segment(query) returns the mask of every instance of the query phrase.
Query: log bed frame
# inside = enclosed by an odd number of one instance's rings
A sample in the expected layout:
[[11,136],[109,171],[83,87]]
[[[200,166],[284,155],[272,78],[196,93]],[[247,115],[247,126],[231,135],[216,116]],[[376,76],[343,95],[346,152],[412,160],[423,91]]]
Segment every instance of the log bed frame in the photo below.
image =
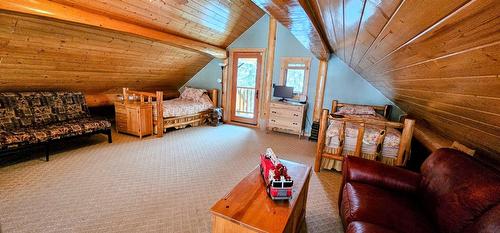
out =
[[[136,91],[131,90],[128,88],[123,88],[123,97],[125,103],[135,101],[139,101],[142,103],[152,103],[154,108],[157,113],[155,118],[153,115],[153,126],[154,132],[158,137],[162,137],[166,129],[171,128],[184,128],[189,125],[192,126],[197,126],[206,122],[212,110],[203,111],[195,114],[180,116],[163,118],[163,92],[161,91],[152,92]],[[207,94],[212,101],[215,107],[217,106],[218,98],[218,89],[210,89],[212,90],[207,90]],[[158,120],[161,116],[162,120]]]
[[[381,136],[377,143],[377,154],[381,154],[382,147],[385,137],[385,132],[387,132],[387,128],[402,129],[402,134],[396,159],[394,165],[399,166],[404,166],[410,157],[411,147],[411,142],[415,121],[411,119],[404,119],[404,123],[369,119],[334,118],[329,113],[329,109],[323,109],[321,114],[320,125],[316,153],[315,164],[314,168],[315,172],[319,172],[322,163],[322,159],[325,158],[341,161],[345,158],[342,154],[343,150],[345,133],[345,126],[347,122],[355,123],[359,124],[358,133],[354,155],[360,157],[362,150],[362,142],[365,129],[365,125],[378,125],[384,127],[384,131],[381,132]],[[340,140],[338,153],[333,154],[324,151],[326,139],[326,134],[329,119],[339,120],[343,122],[342,129],[339,133],[339,138]],[[390,114],[391,106],[389,105],[380,106],[368,105],[363,105],[372,107],[379,112],[383,112],[384,117],[388,119]],[[337,107],[341,107],[345,105],[344,103],[340,103],[336,100],[332,100],[332,112],[337,112]]]

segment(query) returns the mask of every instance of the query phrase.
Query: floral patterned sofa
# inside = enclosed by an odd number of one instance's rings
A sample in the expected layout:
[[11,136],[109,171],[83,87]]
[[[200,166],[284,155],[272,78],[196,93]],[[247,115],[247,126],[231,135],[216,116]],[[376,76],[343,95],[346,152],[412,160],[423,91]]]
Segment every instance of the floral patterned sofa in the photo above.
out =
[[0,94],[0,154],[11,153],[30,146],[39,145],[45,146],[46,160],[49,160],[49,147],[52,141],[75,136],[102,133],[108,135],[108,142],[112,143],[111,134],[111,125],[110,121],[91,118],[84,96],[81,92],[5,92]]

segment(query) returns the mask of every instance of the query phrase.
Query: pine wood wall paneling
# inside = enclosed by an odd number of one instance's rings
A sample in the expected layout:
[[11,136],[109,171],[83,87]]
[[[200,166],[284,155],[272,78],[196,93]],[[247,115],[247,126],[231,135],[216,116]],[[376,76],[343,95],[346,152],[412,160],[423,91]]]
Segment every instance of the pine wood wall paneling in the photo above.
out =
[[[499,160],[500,151],[497,132],[500,125],[500,40],[500,4],[494,0],[468,0],[446,1],[419,0],[381,1],[367,0],[361,18],[357,35],[346,24],[357,11],[352,12],[346,8],[361,8],[364,1],[313,0],[312,6],[322,25],[330,45],[338,56],[410,115],[428,122],[431,128],[438,131],[453,140],[461,141],[470,147],[478,149],[478,153],[489,155]],[[348,53],[355,39],[352,55]],[[357,6],[347,5],[357,3]]]
[[371,69],[373,65],[377,63],[386,56],[399,48],[404,44],[410,41],[421,34],[444,18],[458,9],[468,2],[468,0],[440,1],[429,0],[406,0],[393,19],[382,32],[380,37],[375,40],[374,45],[364,58],[358,65],[360,70],[364,73],[366,73]]
[[61,4],[46,0],[31,1],[27,0],[4,0],[0,2],[0,9],[5,10],[33,15],[43,16],[54,19],[107,29],[143,37],[151,40],[155,40],[173,46],[198,52],[210,56],[223,59],[227,57],[227,53],[224,49],[199,41],[186,38],[172,34],[115,19],[104,15]]
[[316,25],[316,20],[314,14],[307,1],[303,0],[284,1],[272,0],[252,0],[256,5],[269,14],[282,24],[289,29],[291,33],[295,36],[302,45],[308,49],[320,60],[328,60],[330,55],[329,48],[320,33],[319,25]]
[[409,110],[413,116],[422,119],[429,123],[429,124],[433,130],[437,130],[440,134],[450,136],[452,140],[456,140],[462,143],[472,145],[479,150],[480,156],[486,156],[486,158],[494,160],[498,163],[498,158],[496,157],[500,148],[499,140],[498,136],[490,134],[470,125],[460,123],[448,118],[436,115],[432,112],[429,112],[427,108],[423,108],[410,102],[402,101],[398,101],[399,106]]
[[345,0],[344,3],[345,5],[344,12],[344,60],[349,64],[352,59],[353,52],[355,48],[359,34],[360,24],[361,24],[363,15],[367,0]]
[[344,45],[344,29],[343,22],[344,24],[343,9],[343,0],[318,0],[311,3],[314,13],[320,25],[323,25],[324,32],[326,33],[325,37],[328,39],[328,43],[330,47],[335,53],[338,56],[343,58],[345,53],[343,43]]
[[113,18],[171,33],[203,41],[210,44],[222,47],[226,47],[263,15],[263,12],[249,0],[239,0],[233,1],[225,0],[221,1],[209,0],[185,1],[160,1],[138,0],[121,0],[117,1],[103,0],[90,1],[84,0],[53,0],[59,3],[74,6],[103,14]]
[[[494,33],[499,30],[497,25],[500,25],[500,19],[497,12],[500,12],[500,4],[494,0],[485,0],[481,1],[473,1],[451,14],[448,19],[444,21],[428,32],[424,34],[414,42],[390,55],[380,62],[375,68],[377,73],[381,72],[385,72],[421,62],[462,51],[468,50],[500,41],[500,33]],[[451,40],[448,38],[455,38]]]
[[356,68],[361,60],[363,59],[367,52],[373,45],[376,39],[380,37],[381,33],[391,20],[397,11],[402,6],[403,0],[383,1],[377,4],[370,0],[367,0],[363,14],[363,17],[360,22],[359,31],[352,57],[348,64],[350,64],[351,67]]
[[208,62],[210,58],[191,51],[181,49],[141,38],[105,30],[101,30],[44,18],[21,15],[4,12],[0,12],[0,71],[0,90],[52,90],[56,89],[81,90],[90,93],[97,93],[132,85],[136,88],[141,89],[176,88],[191,77]]

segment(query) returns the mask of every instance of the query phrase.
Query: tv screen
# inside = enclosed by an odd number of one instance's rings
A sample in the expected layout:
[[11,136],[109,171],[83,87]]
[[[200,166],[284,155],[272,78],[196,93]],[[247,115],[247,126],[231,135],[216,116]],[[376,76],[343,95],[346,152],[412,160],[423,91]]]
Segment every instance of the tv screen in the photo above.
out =
[[273,95],[274,97],[285,98],[293,98],[293,87],[281,86],[274,86],[274,91]]

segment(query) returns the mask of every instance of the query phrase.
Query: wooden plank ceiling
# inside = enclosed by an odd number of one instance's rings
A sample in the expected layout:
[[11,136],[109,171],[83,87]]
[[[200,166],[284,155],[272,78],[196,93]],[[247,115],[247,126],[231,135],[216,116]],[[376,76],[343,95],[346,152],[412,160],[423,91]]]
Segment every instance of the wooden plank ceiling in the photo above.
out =
[[[414,118],[420,119],[442,134],[479,150],[481,154],[494,155],[498,161],[500,152],[500,5],[499,0],[313,0],[308,8],[313,11],[314,17],[310,17],[310,22],[317,22],[331,49],[347,64]],[[288,20],[293,19],[295,11],[289,11]],[[280,4],[285,7],[288,2]],[[311,39],[317,36],[312,34]]]
[[[349,9],[363,9],[354,16],[344,15],[343,23],[332,26],[339,30],[344,27],[344,36],[337,46],[337,54],[349,65],[410,115],[424,120],[441,133],[475,148],[479,148],[485,154],[496,155],[500,154],[500,63],[500,3],[495,0],[484,0],[468,1],[464,0],[446,1],[415,0],[397,1],[345,1],[344,12],[354,12]],[[323,1],[317,0],[319,7],[325,14],[328,8],[333,12],[342,12]],[[322,14],[321,18],[326,25],[330,22]],[[337,13],[333,17],[343,17]],[[350,22],[351,17],[356,18]]]
[[304,0],[292,0],[288,1],[274,0],[252,0],[255,4],[272,16],[288,28],[290,32],[294,35],[303,46],[308,49],[320,60],[328,61],[330,54],[328,46],[324,41],[320,32],[321,28],[311,20],[313,18],[312,13],[308,7],[308,3]]
[[[147,90],[157,90],[176,89],[186,82],[213,58],[204,53],[163,43],[159,40],[82,24],[25,14],[21,14],[5,10],[0,10],[0,91],[13,90],[80,90],[89,93],[104,93],[115,92],[123,87]],[[80,0],[53,0],[54,4],[61,4],[72,9],[77,9],[131,25],[170,34],[216,47],[225,48],[261,17],[264,13],[249,0],[210,0],[188,1],[184,0],[170,1],[148,0],[98,0],[94,1]],[[36,5],[40,1],[29,1]]]

